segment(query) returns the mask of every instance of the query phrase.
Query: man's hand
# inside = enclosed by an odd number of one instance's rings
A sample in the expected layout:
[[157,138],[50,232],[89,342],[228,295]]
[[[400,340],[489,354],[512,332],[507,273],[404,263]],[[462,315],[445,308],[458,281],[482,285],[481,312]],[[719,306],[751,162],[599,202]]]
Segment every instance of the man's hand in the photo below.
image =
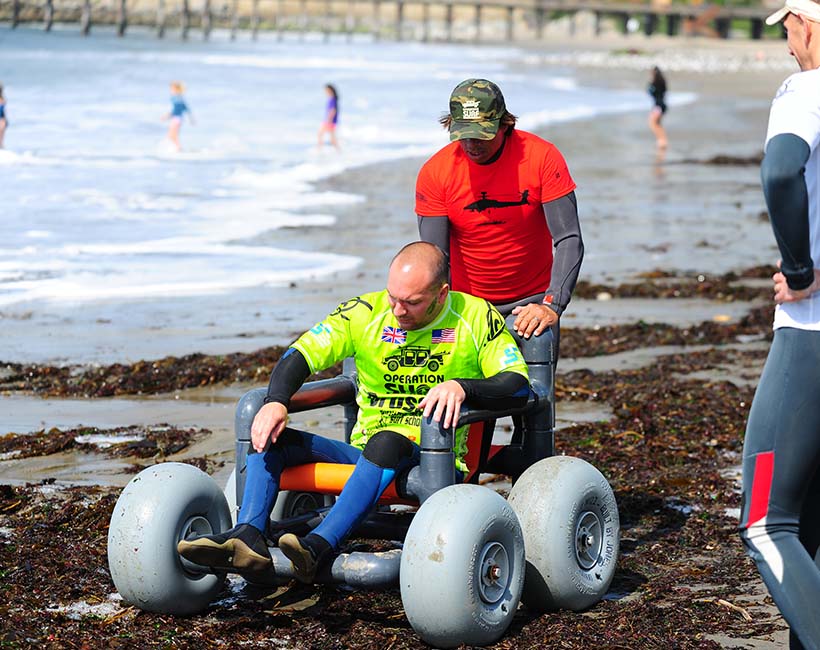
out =
[[[820,289],[820,270],[814,268],[814,279],[811,285],[805,289],[799,290],[793,290],[789,288],[787,281],[783,273],[779,271],[772,276],[774,284],[774,301],[778,304],[800,301],[807,298],[812,294]],[[779,269],[782,262],[778,261],[777,265]]]
[[524,306],[518,306],[513,309],[512,314],[517,316],[514,322],[514,328],[517,333],[527,339],[532,335],[539,335],[558,321],[558,314],[545,304],[539,303],[530,303]]
[[457,425],[460,408],[466,397],[464,390],[459,383],[453,380],[449,380],[433,387],[421,401],[418,406],[423,410],[423,417],[427,418],[432,412],[434,421],[441,422],[444,415],[443,426],[447,428]]
[[253,448],[258,452],[263,452],[269,440],[274,444],[287,424],[288,414],[287,408],[282,404],[278,402],[270,402],[262,407],[257,413],[254,419],[251,430],[251,437]]

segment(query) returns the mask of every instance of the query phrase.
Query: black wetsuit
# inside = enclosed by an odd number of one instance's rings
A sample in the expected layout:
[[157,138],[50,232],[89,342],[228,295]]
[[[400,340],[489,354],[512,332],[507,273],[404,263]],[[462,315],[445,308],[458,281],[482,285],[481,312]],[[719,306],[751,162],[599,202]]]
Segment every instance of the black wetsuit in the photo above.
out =
[[650,95],[653,99],[655,106],[659,108],[664,115],[667,110],[667,106],[665,102],[665,97],[667,90],[665,81],[662,80],[654,83],[650,83],[647,90]]
[[[740,530],[742,538],[778,608],[790,626],[790,648],[820,649],[820,554],[820,382],[817,375],[820,362],[820,296],[816,293],[801,300],[777,306],[774,339],[750,411],[743,451],[743,485]],[[761,170],[763,187],[782,261],[781,269],[791,291],[808,289],[813,283],[820,212],[817,193],[818,168],[817,145],[820,138],[820,69],[795,74],[781,86],[772,106],[766,150]]]

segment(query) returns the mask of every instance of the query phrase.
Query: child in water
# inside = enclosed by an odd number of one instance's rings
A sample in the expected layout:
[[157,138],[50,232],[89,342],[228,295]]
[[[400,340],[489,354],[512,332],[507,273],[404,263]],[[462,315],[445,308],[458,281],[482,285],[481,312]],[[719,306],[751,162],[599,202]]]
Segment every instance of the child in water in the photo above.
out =
[[6,129],[8,125],[8,120],[6,116],[6,103],[5,99],[3,95],[3,88],[1,83],[0,85],[0,149],[4,148],[3,147],[3,143],[4,135]]
[[339,147],[336,137],[336,126],[338,121],[339,107],[339,103],[338,92],[332,84],[326,84],[325,88],[328,99],[327,101],[324,120],[320,127],[318,135],[318,145],[320,149],[323,145],[323,137],[325,133],[329,134],[330,142],[338,151]]
[[184,87],[180,81],[175,81],[170,83],[172,110],[163,118],[170,121],[168,135],[177,152],[181,150],[179,139],[179,132],[181,127],[183,115],[187,112],[191,123],[195,124],[193,116],[183,97]]
[[667,147],[668,142],[665,130],[661,124],[661,120],[667,109],[665,101],[665,97],[667,90],[667,84],[665,79],[659,68],[656,66],[652,68],[650,82],[647,90],[653,100],[654,104],[649,115],[649,126],[656,138],[657,147],[660,151]]

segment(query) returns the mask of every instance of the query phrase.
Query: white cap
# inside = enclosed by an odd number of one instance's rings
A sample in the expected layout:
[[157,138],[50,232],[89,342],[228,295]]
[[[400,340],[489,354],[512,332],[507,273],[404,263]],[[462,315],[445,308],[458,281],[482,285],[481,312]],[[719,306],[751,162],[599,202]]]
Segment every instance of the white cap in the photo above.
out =
[[812,21],[820,22],[820,4],[811,0],[786,0],[784,6],[766,18],[766,25],[774,25],[782,21],[790,13],[798,14]]

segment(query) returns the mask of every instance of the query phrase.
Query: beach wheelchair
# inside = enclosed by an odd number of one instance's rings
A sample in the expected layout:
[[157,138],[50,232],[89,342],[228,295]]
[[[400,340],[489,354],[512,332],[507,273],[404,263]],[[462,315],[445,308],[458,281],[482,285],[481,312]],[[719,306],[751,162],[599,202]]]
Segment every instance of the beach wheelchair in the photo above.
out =
[[[429,419],[421,423],[420,464],[389,485],[378,506],[350,538],[391,540],[396,543],[385,551],[340,553],[316,576],[316,583],[334,583],[369,589],[398,587],[408,621],[424,641],[437,647],[490,644],[504,634],[521,602],[536,613],[559,609],[584,610],[604,598],[613,577],[618,556],[619,520],[614,494],[602,473],[578,457],[554,456],[554,342],[551,330],[527,340],[516,336],[510,315],[506,320],[529,367],[531,390],[526,406],[505,412],[462,408],[459,424],[472,423],[466,460],[471,474],[456,484],[452,432]],[[147,611],[188,615],[204,610],[222,590],[226,575],[184,560],[177,552],[177,542],[189,536],[222,532],[232,527],[241,504],[252,421],[267,391],[261,388],[244,394],[236,410],[236,467],[223,491],[210,476],[189,464],[163,463],[143,470],[124,488],[114,508],[108,534],[108,559],[112,580],[125,602]],[[315,463],[285,469],[266,536],[274,543],[270,548],[276,579],[281,585],[294,578],[293,567],[274,542],[287,531],[302,536],[314,528],[326,514],[355,466]],[[349,358],[337,378],[306,383],[291,399],[291,413],[341,404],[348,439],[357,414],[355,365]],[[477,483],[480,474],[502,474],[513,479],[508,498]],[[497,417],[513,416],[513,433],[508,444],[494,445],[492,439]]]

